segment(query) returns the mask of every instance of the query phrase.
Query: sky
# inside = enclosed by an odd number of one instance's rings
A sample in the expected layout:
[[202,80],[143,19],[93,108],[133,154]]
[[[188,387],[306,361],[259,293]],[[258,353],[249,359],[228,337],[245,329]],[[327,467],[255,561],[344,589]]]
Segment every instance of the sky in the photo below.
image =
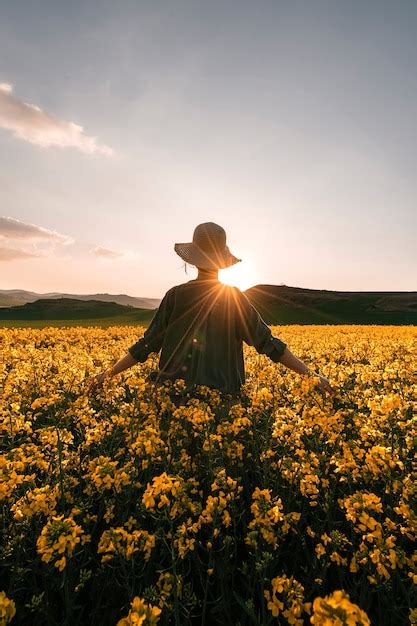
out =
[[119,0],[12,0],[0,0],[0,289],[25,289],[38,292],[117,293],[160,298],[172,286],[196,277],[196,269],[187,269],[174,250],[174,243],[191,241],[195,225],[212,220],[226,228],[228,248],[243,261],[221,273],[221,279],[243,289],[259,283],[345,291],[417,291],[417,1],[345,0],[222,0]]

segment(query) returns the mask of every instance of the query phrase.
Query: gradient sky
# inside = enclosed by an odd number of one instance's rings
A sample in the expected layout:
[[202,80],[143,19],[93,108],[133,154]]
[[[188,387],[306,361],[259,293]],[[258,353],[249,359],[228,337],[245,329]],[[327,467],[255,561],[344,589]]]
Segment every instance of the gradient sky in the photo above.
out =
[[227,230],[229,248],[244,261],[229,272],[241,287],[262,283],[340,290],[417,290],[417,2],[413,0],[216,1],[142,0],[99,1],[15,0],[0,3],[0,216],[0,288],[46,291],[127,293],[146,297],[160,297],[172,286],[195,277],[194,269],[185,275],[181,259],[174,253],[174,243],[189,241],[198,222],[216,221]]

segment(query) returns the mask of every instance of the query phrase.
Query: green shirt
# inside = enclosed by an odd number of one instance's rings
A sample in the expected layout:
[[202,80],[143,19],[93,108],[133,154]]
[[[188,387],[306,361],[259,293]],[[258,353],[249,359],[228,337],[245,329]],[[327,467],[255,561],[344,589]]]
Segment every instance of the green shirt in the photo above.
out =
[[129,348],[130,354],[139,362],[144,362],[150,353],[161,351],[157,379],[162,380],[183,378],[186,382],[188,389],[192,389],[193,385],[203,385],[218,389],[224,393],[239,393],[241,385],[245,380],[243,349],[243,341],[252,346],[260,353],[269,356],[273,362],[278,362],[287,344],[272,336],[270,329],[250,302],[246,295],[237,288],[222,284],[216,279],[195,279],[176,286],[168,290],[149,326],[141,338]]

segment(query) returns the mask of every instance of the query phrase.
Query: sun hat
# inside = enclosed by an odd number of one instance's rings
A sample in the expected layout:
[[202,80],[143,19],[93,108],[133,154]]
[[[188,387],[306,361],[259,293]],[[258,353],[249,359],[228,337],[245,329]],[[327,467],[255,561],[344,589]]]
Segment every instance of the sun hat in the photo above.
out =
[[186,262],[199,268],[206,269],[223,269],[231,266],[242,260],[233,255],[226,244],[226,232],[221,226],[213,222],[206,222],[198,225],[195,229],[193,235],[193,241],[186,243],[175,243],[174,248],[175,252]]

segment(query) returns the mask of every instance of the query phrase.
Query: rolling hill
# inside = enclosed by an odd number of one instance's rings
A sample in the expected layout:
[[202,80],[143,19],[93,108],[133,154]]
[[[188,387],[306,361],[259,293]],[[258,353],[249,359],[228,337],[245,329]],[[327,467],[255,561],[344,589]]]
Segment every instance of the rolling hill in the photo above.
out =
[[24,290],[14,289],[12,290],[0,290],[0,308],[16,306],[36,301],[40,299],[74,299],[78,300],[91,301],[113,302],[122,305],[126,305],[141,309],[156,309],[160,303],[160,299],[154,298],[147,298],[130,296],[125,294],[69,294],[56,292],[46,293],[43,294]]
[[91,300],[87,301],[67,298],[41,299],[23,305],[0,309],[0,326],[16,326],[75,325],[97,325],[104,326],[124,324],[139,324],[147,326],[154,315],[155,310],[141,309],[131,306],[126,306],[111,302]]
[[[417,292],[344,292],[306,289],[294,287],[269,285],[257,285],[244,292],[268,324],[417,324]],[[106,301],[90,299],[62,298],[63,297],[41,299],[18,306],[0,308],[0,326],[93,325],[101,326],[135,324],[148,325],[155,313],[155,309],[143,308]]]
[[257,285],[244,292],[268,324],[417,324],[417,292],[348,292],[307,289],[295,287],[268,285]]

